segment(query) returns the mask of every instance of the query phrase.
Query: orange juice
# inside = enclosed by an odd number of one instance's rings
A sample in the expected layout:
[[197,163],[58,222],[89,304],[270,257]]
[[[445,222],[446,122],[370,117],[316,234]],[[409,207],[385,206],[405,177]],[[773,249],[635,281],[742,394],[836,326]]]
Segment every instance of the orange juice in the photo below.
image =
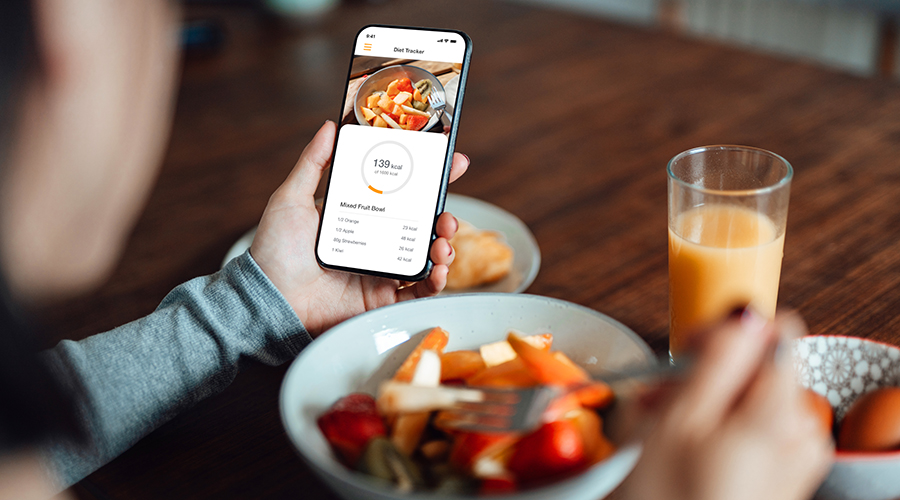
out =
[[689,334],[697,328],[718,322],[736,306],[751,304],[757,312],[769,318],[774,318],[783,251],[784,234],[778,235],[775,226],[769,218],[752,210],[731,205],[706,205],[684,212],[675,219],[674,226],[669,228],[670,352],[675,356],[682,350]]

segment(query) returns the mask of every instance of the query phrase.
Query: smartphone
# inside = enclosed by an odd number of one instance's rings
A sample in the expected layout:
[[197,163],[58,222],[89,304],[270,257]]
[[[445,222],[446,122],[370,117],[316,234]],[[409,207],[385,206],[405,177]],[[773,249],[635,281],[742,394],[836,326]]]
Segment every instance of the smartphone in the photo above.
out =
[[425,278],[431,270],[429,251],[434,238],[437,218],[443,211],[472,46],[470,38],[462,31],[381,25],[370,25],[361,29],[355,38],[316,245],[316,259],[323,268],[408,281],[418,281]]

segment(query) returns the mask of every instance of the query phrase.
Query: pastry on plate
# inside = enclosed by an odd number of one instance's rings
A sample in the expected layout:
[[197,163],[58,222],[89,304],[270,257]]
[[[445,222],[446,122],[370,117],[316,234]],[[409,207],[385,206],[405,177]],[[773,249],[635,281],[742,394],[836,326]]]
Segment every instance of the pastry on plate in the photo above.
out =
[[457,254],[449,269],[446,288],[451,289],[469,288],[497,281],[503,278],[510,272],[513,262],[513,249],[505,243],[502,234],[495,231],[481,230],[460,219],[458,233],[449,241]]

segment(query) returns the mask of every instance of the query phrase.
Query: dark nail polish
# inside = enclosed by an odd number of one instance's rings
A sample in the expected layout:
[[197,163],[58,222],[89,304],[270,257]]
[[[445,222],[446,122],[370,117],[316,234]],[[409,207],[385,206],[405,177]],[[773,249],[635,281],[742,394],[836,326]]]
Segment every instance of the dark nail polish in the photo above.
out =
[[727,317],[727,319],[739,319],[745,315],[748,311],[748,306],[746,303],[745,305],[737,306],[731,311]]
[[469,164],[471,163],[471,161],[469,157],[465,153],[461,153],[466,159]]
[[769,323],[767,319],[759,314],[754,308],[749,305],[741,307],[737,307],[729,314],[728,319],[732,321],[739,320],[743,330],[749,333],[757,333],[762,331],[766,326]]

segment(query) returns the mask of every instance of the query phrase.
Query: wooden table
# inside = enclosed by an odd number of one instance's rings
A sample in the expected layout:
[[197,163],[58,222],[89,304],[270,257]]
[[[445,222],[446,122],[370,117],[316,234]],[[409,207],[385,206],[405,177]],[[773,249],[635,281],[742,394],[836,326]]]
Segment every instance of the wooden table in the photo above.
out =
[[[228,247],[258,221],[268,197],[290,170],[304,145],[325,119],[336,119],[353,35],[366,23],[416,24],[463,29],[474,39],[474,55],[457,148],[472,157],[469,173],[450,190],[487,200],[519,216],[534,231],[543,255],[542,269],[529,292],[569,300],[603,312],[629,325],[661,353],[667,348],[666,161],[683,149],[711,143],[749,144],[779,152],[796,167],[780,291],[781,305],[801,310],[813,333],[849,334],[900,345],[900,87],[892,81],[865,79],[807,64],[663,32],[522,5],[481,0],[393,0],[380,7],[350,3],[316,24],[286,29],[249,10],[234,8],[207,12],[228,26],[228,42],[218,54],[186,60],[171,143],[155,189],[112,279],[97,292],[42,311],[52,344],[62,338],[82,338],[150,313],[170,289],[189,278],[217,271]],[[285,369],[250,365],[227,390],[183,414],[80,483],[75,492],[86,499],[335,498],[294,453],[282,429],[277,411],[277,394]]]

